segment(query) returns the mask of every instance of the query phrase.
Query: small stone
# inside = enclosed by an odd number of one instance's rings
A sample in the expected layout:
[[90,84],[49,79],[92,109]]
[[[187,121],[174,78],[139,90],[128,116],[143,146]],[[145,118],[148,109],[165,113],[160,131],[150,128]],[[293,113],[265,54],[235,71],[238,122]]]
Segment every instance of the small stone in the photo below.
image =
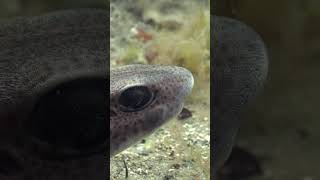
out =
[[179,115],[178,116],[178,120],[184,120],[188,118],[192,117],[192,112],[186,108],[183,108]]
[[176,169],[179,169],[180,168],[180,164],[173,164],[172,167]]
[[210,141],[210,135],[206,135],[204,138],[205,140]]
[[164,180],[170,180],[174,178],[174,176],[170,175],[165,175]]

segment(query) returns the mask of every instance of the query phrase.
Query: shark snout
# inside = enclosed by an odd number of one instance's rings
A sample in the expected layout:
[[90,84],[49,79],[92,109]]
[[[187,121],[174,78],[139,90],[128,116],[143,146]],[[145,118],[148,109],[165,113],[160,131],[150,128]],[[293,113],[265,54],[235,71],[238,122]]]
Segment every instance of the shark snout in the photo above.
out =
[[184,96],[188,96],[191,92],[194,85],[194,79],[192,73],[188,70],[184,68],[180,67],[183,75],[182,80],[183,78],[183,92],[182,92]]
[[172,86],[175,86],[176,93],[175,97],[180,99],[180,101],[184,101],[184,100],[191,92],[194,85],[194,79],[192,74],[188,69],[181,67],[174,67],[175,69],[173,76],[176,76],[174,77],[173,77],[175,84]]

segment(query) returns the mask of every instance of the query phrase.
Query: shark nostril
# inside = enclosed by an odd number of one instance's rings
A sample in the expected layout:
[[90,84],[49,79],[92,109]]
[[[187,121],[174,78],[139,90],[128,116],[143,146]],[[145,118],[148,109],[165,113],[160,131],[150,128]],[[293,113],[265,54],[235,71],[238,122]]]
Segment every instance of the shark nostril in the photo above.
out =
[[19,162],[17,157],[11,153],[6,150],[0,149],[0,174],[7,175],[13,175],[17,173],[18,173],[23,170],[23,168],[21,164]]

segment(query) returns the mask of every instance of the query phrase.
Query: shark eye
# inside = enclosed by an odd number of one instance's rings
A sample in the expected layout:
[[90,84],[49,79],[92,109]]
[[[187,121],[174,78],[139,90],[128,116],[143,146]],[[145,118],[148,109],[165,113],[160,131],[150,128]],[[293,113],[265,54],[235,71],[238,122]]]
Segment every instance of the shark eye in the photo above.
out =
[[106,88],[106,79],[101,78],[101,79],[88,78],[86,79],[79,79],[61,84],[52,89],[39,98],[35,105],[28,124],[31,135],[35,140],[48,144],[56,153],[60,150],[63,152],[62,154],[67,156],[72,154],[67,154],[64,152],[76,152],[80,155],[97,152],[104,151],[107,138],[107,116],[106,112],[107,108],[107,96],[105,92]]
[[154,98],[154,94],[152,92],[148,87],[144,86],[134,86],[126,89],[122,92],[119,98],[120,109],[125,112],[132,112],[139,111],[145,108],[151,103]]

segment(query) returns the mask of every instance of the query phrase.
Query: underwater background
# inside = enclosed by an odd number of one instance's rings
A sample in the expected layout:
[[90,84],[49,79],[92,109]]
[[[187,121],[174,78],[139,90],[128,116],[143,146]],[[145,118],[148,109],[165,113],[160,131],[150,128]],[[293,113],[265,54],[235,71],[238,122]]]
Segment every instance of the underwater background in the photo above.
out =
[[[230,172],[223,174],[221,179],[286,180],[315,180],[320,179],[319,165],[320,159],[320,130],[319,92],[320,48],[320,2],[316,0],[215,0],[217,6],[211,13],[231,17],[242,21],[254,28],[262,37],[266,44],[270,61],[268,79],[264,91],[245,113],[239,132],[237,146],[251,153],[256,159],[261,169],[255,176],[250,176],[247,169],[240,169],[240,173],[233,177]],[[139,32],[138,38],[151,44],[149,39],[159,33],[159,37],[153,39],[156,45],[166,44],[158,57],[163,62],[184,66],[192,70],[198,80],[193,94],[186,104],[186,108],[192,112],[192,116],[182,121],[173,121],[150,137],[112,160],[111,169],[113,179],[123,179],[125,172],[122,160],[126,158],[130,179],[208,179],[210,172],[210,156],[209,152],[210,142],[209,129],[210,121],[209,106],[209,59],[208,44],[204,41],[208,27],[205,21],[207,8],[206,1],[151,1],[112,0],[111,5],[111,17],[114,21],[110,29],[115,32],[112,37],[110,53],[112,61],[110,65],[115,66],[133,63],[158,63],[152,50],[145,50],[147,44],[135,38],[135,27],[142,27],[146,34]],[[66,1],[58,0],[0,0],[0,17],[11,17],[21,15],[35,15],[54,10],[75,7],[105,7],[107,0],[70,0]],[[184,57],[169,59],[166,47],[176,46],[177,41],[171,41],[172,33],[184,26],[177,22],[191,21],[188,27],[192,27],[192,22],[198,23],[185,18],[185,15],[197,17],[200,29],[195,33],[204,32],[201,41],[201,45],[197,46],[199,39],[188,38],[188,32],[179,33],[177,38],[189,40],[177,50],[174,57]],[[162,3],[172,6],[170,13],[158,13]],[[138,16],[142,12],[151,19],[144,19]],[[200,3],[195,6],[185,5],[190,2]],[[159,27],[163,29],[169,29],[168,32],[158,31]],[[188,7],[203,7],[197,11]],[[192,59],[184,62],[180,59]],[[168,16],[174,12],[174,17]],[[189,54],[184,51],[178,52],[187,49]],[[154,61],[149,62],[146,57]],[[155,23],[158,28],[153,28]]]
[[[210,13],[231,17],[244,22],[255,29],[262,37],[267,47],[269,59],[269,67],[268,80],[264,90],[246,112],[242,119],[242,123],[237,140],[237,147],[234,154],[241,157],[233,157],[233,160],[220,171],[222,175],[221,179],[230,179],[235,180],[242,179],[265,180],[315,180],[320,179],[319,163],[320,159],[320,130],[320,113],[319,109],[320,91],[320,85],[319,81],[320,69],[320,1],[315,0],[216,0],[216,7]],[[255,158],[253,163],[252,156],[241,160],[242,151],[249,153]],[[234,161],[241,161],[240,166]]]

